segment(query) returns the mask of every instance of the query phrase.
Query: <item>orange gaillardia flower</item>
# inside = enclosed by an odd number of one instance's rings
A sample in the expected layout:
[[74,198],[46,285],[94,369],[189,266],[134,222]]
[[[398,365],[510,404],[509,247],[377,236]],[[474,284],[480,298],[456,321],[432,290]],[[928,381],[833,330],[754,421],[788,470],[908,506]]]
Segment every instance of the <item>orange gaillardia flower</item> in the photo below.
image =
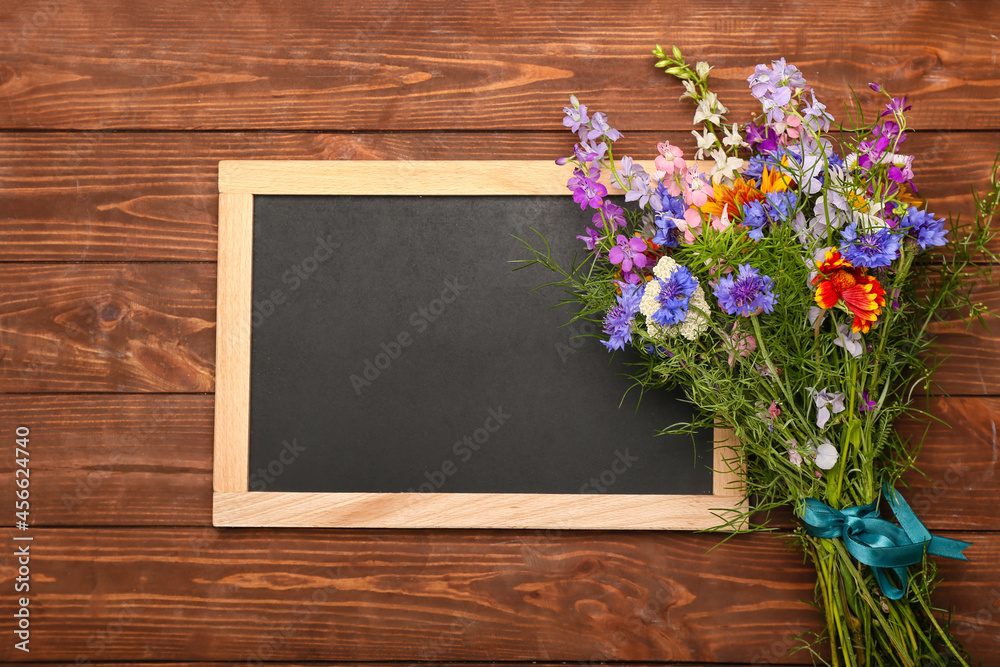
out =
[[721,217],[724,210],[730,220],[741,220],[743,215],[743,204],[764,199],[764,195],[756,188],[756,184],[753,180],[747,181],[738,177],[731,186],[720,183],[715,183],[712,198],[699,208],[705,214]]
[[821,308],[830,309],[842,303],[854,316],[852,332],[868,333],[885,306],[885,291],[877,279],[864,273],[864,269],[853,265],[842,257],[838,250],[832,248],[826,252],[824,261],[817,262],[818,274],[811,283],[816,286],[815,301]]

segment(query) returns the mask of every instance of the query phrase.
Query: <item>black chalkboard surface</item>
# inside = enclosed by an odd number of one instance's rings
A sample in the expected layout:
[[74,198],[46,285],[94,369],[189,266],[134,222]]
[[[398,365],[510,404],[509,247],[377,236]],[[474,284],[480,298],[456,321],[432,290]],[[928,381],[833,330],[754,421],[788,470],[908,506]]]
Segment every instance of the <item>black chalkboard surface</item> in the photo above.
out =
[[598,342],[594,325],[582,322],[566,327],[573,311],[556,305],[563,292],[555,287],[534,291],[553,275],[539,265],[516,271],[509,260],[529,256],[514,235],[542,244],[530,228],[540,231],[566,266],[582,245],[574,236],[586,221],[571,197],[478,196],[261,196],[254,199],[249,486],[250,491],[681,494],[712,493],[710,432],[693,441],[689,436],[656,436],[658,429],[691,418],[691,406],[665,391],[639,396],[631,387],[624,353],[613,356]]
[[719,526],[728,511],[744,506],[738,480],[739,454],[731,434],[718,429],[698,436],[655,436],[664,427],[691,418],[691,407],[665,391],[639,396],[628,376],[628,355],[611,355],[598,341],[594,324],[567,325],[574,311],[554,305],[565,296],[558,287],[538,288],[554,277],[539,265],[516,271],[511,261],[531,255],[514,236],[539,242],[532,227],[547,237],[564,266],[583,245],[575,238],[588,220],[566,193],[567,169],[548,162],[393,162],[227,161],[219,164],[219,240],[213,524],[226,527],[257,526],[436,528],[695,529]]

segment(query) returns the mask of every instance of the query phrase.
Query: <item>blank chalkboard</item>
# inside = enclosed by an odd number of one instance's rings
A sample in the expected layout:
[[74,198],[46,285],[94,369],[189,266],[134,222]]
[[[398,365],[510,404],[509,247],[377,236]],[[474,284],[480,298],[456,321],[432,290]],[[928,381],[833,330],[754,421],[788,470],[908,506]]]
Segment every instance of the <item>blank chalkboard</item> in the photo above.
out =
[[[220,163],[219,355],[218,361],[215,525],[282,525],[448,527],[685,528],[719,524],[712,511],[730,509],[741,499],[716,444],[718,433],[665,437],[657,431],[692,417],[692,408],[679,394],[661,391],[640,394],[629,377],[630,353],[610,354],[600,343],[596,325],[582,321],[571,323],[572,306],[553,307],[566,295],[557,287],[538,288],[554,276],[539,265],[513,270],[530,254],[515,237],[541,244],[533,229],[547,237],[555,257],[568,266],[582,246],[575,236],[587,220],[563,188],[567,172],[550,164],[509,163],[498,186],[497,163],[253,163]],[[512,175],[527,171],[524,183],[511,182]]]

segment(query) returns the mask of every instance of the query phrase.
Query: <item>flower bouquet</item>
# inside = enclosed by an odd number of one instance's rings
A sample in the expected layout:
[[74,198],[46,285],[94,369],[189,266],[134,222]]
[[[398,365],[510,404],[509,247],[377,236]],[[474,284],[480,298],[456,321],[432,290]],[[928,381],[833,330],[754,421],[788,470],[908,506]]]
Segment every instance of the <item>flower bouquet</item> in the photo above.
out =
[[[868,86],[887,97],[883,111],[868,123],[858,102],[853,127],[831,136],[832,117],[798,70],[782,59],[756,68],[748,79],[749,93],[761,103],[760,116],[743,125],[726,121],[727,108],[708,87],[710,67],[701,61],[691,68],[678,50],[655,48],[656,65],[680,80],[695,106],[695,161],[668,142],[660,143],[650,168],[612,152],[619,135],[602,112],[592,112],[572,96],[563,123],[579,137],[572,156],[557,161],[575,167],[567,187],[592,220],[578,237],[589,252],[584,262],[564,269],[545,251],[529,246],[536,262],[554,271],[584,318],[600,324],[602,343],[611,351],[633,347],[640,357],[633,377],[642,388],[681,387],[700,413],[691,423],[670,426],[671,433],[720,425],[734,431],[740,443],[737,467],[753,508],[720,518],[721,527],[766,528],[769,510],[789,504],[801,524],[794,535],[817,571],[816,600],[825,618],[825,633],[802,642],[817,663],[838,665],[968,665],[965,651],[950,635],[945,614],[931,605],[936,569],[928,554],[965,560],[966,543],[930,535],[894,487],[914,462],[917,446],[896,434],[893,421],[905,414],[925,414],[910,404],[927,388],[936,363],[929,329],[947,310],[982,321],[986,308],[972,300],[972,282],[995,258],[988,249],[991,219],[1000,202],[995,164],[989,191],[976,199],[977,218],[965,228],[926,211],[914,182],[913,155],[906,154],[908,100],[891,96],[874,83]],[[609,199],[609,187],[624,193],[624,207]],[[880,516],[879,501],[884,501],[896,520]]]

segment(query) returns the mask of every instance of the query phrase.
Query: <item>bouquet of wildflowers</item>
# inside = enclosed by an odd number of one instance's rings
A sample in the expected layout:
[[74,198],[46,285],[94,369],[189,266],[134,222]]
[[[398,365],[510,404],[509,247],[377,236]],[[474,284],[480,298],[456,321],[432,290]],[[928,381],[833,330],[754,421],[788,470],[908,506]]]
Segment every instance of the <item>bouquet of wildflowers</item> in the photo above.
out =
[[[648,167],[612,153],[620,134],[603,113],[593,112],[572,96],[563,123],[579,137],[572,156],[558,161],[574,167],[568,186],[581,209],[592,213],[579,238],[589,252],[585,261],[566,270],[540,249],[531,261],[557,272],[583,317],[598,322],[609,352],[631,347],[642,357],[634,377],[643,388],[682,387],[703,417],[671,428],[673,432],[719,425],[734,430],[740,441],[738,471],[758,513],[789,504],[802,524],[795,535],[817,571],[816,601],[825,618],[825,633],[802,643],[818,663],[838,665],[967,665],[965,652],[949,634],[946,616],[930,602],[936,569],[927,554],[962,559],[966,543],[930,535],[894,487],[913,464],[917,447],[896,435],[894,419],[913,411],[912,398],[927,387],[935,363],[929,331],[946,310],[960,309],[964,317],[983,319],[985,309],[971,299],[972,279],[992,262],[990,220],[1000,201],[995,168],[989,193],[976,198],[977,216],[972,226],[949,224],[925,208],[914,182],[913,156],[906,153],[908,101],[887,94],[883,112],[866,125],[859,103],[855,129],[830,135],[833,118],[796,68],[782,60],[757,66],[748,79],[749,93],[761,102],[761,115],[743,125],[726,121],[727,109],[707,85],[710,67],[701,61],[692,69],[676,48],[670,54],[656,47],[657,66],[679,79],[695,106],[697,151],[689,161],[680,148],[664,141]],[[729,527],[751,525],[748,513],[720,518]],[[624,207],[609,199],[609,188],[624,194]],[[880,517],[879,500],[885,501],[894,516]]]

